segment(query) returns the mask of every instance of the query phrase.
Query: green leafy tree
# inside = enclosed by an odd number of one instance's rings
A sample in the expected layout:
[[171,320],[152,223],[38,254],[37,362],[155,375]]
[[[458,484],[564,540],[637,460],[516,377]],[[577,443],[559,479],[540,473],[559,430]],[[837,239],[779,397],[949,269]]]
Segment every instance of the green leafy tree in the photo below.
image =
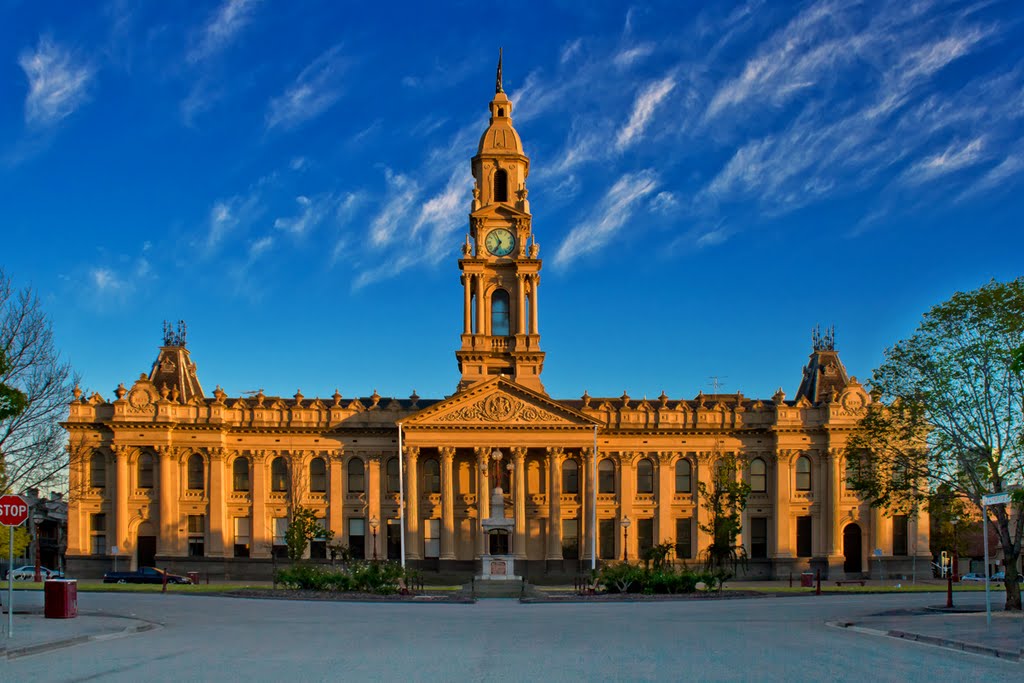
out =
[[291,518],[285,535],[289,560],[296,561],[302,558],[310,542],[320,537],[329,543],[333,538],[333,531],[325,528],[316,517],[313,511],[300,505],[295,505],[292,510]]
[[[31,541],[31,537],[28,531],[24,526],[14,528],[14,558],[24,557],[23,556]],[[10,532],[5,528],[0,528],[0,557],[5,563],[9,555],[9,542]]]
[[[939,488],[970,503],[979,519],[982,513],[982,496],[991,492],[1003,492],[1024,482],[1024,375],[1021,371],[1021,350],[1024,346],[1024,277],[1007,283],[991,282],[978,290],[958,294],[928,311],[915,333],[886,351],[884,363],[874,371],[872,381],[874,401],[848,442],[847,456],[859,459],[851,484],[876,506],[907,513],[920,509]],[[1006,564],[1006,610],[1021,610],[1020,589],[1016,579],[1024,521],[1019,502],[987,508]]]
[[705,568],[718,576],[723,581],[735,574],[737,566],[746,562],[746,553],[744,548],[736,542],[742,530],[742,515],[751,487],[739,478],[740,461],[734,454],[727,454],[719,459],[713,474],[710,487],[704,481],[697,483],[701,507],[707,512],[707,522],[699,525],[700,529],[711,536],[712,541],[702,552]]

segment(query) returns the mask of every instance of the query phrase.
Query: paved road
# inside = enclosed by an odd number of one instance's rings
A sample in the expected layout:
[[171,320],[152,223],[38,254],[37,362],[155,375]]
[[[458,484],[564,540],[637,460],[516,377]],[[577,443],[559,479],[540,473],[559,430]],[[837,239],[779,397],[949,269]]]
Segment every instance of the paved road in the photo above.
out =
[[910,681],[1008,679],[1022,672],[1021,664],[827,627],[826,621],[854,618],[889,610],[935,604],[942,596],[920,594],[767,598],[659,603],[523,605],[513,601],[482,601],[474,605],[376,604],[246,600],[207,596],[81,593],[80,609],[158,621],[164,628],[111,641],[95,642],[6,662],[0,670],[1,681],[207,681],[462,680],[663,680]]

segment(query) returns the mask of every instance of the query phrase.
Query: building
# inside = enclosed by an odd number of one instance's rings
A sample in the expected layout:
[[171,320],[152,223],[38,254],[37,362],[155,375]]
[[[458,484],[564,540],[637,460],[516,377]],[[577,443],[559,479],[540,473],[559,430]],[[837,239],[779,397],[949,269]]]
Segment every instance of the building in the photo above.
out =
[[[313,509],[340,542],[365,558],[400,556],[399,492],[404,481],[406,558],[411,565],[472,572],[485,542],[477,521],[489,516],[487,492],[498,476],[515,514],[512,551],[527,575],[574,573],[596,547],[599,560],[636,558],[652,544],[672,542],[678,559],[694,561],[710,540],[703,530],[697,491],[724,453],[738,454],[752,489],[743,524],[749,577],[785,577],[814,566],[831,578],[880,571],[890,576],[929,570],[928,518],[889,517],[870,508],[846,488],[843,449],[849,432],[871,398],[840,362],[832,334],[818,335],[795,397],[747,398],[740,393],[637,400],[628,396],[563,400],[548,396],[541,379],[545,360],[539,331],[541,258],[533,234],[527,188],[529,160],[512,122],[513,105],[501,88],[500,64],[496,93],[490,104],[490,120],[470,165],[475,180],[467,235],[460,260],[464,312],[456,357],[460,375],[456,392],[449,398],[333,397],[229,397],[218,387],[207,397],[187,348],[184,327],[167,328],[155,364],[129,387],[120,384],[112,401],[76,390],[66,423],[73,451],[67,552],[70,571],[85,577],[109,569],[115,554],[135,566],[155,564],[231,577],[267,576],[273,555],[282,553],[289,512],[296,503]],[[330,552],[321,541],[309,551],[316,558]],[[404,445],[404,479],[400,481],[399,443]],[[505,465],[489,466],[496,449]]]

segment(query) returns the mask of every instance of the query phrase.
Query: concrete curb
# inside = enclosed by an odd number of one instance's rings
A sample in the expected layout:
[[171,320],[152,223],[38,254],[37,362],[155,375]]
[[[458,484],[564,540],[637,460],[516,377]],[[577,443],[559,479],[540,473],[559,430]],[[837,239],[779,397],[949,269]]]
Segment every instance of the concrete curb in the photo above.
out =
[[81,636],[16,648],[0,648],[0,655],[9,660],[38,654],[89,642],[110,640],[117,639],[145,632],[163,628],[159,624],[148,622],[141,623],[129,626],[119,631]]
[[959,641],[952,639],[920,634],[899,630],[888,630],[874,629],[869,627],[859,626],[852,622],[826,622],[826,625],[835,628],[840,628],[863,634],[911,641],[942,648],[1017,662],[1024,661],[1021,652],[1013,652],[996,648]]

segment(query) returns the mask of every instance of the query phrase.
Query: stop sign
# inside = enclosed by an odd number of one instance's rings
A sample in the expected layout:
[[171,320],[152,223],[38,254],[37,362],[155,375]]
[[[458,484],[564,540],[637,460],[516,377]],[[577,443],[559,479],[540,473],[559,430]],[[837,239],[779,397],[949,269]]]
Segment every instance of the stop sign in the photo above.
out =
[[25,522],[29,514],[29,510],[27,502],[20,496],[11,494],[0,496],[0,525],[7,526],[19,526]]

